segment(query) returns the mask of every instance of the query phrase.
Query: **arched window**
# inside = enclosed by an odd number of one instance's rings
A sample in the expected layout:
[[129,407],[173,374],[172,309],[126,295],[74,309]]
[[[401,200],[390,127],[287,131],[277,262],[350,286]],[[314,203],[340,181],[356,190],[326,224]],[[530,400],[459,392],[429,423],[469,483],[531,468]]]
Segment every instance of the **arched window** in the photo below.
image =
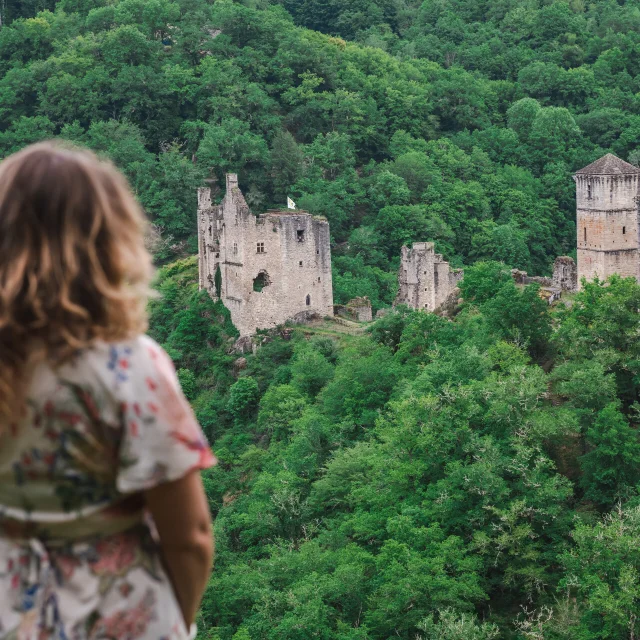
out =
[[306,306],[310,306],[311,304],[311,297],[312,296],[308,295],[306,297]]

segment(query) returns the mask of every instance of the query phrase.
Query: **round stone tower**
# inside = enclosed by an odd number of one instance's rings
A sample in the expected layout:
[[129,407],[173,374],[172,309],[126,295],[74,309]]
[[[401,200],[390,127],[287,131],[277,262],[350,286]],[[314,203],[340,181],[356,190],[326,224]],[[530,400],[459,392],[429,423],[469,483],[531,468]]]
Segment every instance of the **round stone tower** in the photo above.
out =
[[640,169],[608,153],[575,174],[577,207],[577,232],[578,288],[583,277],[590,281],[597,277],[603,280],[615,273],[625,277],[639,277],[639,232],[637,199],[640,183]]

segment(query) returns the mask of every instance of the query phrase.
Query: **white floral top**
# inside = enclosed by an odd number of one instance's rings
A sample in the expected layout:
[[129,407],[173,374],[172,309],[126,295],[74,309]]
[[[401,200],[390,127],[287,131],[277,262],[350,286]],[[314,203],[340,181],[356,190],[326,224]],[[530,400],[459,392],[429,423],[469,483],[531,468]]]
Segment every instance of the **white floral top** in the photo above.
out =
[[79,353],[74,360],[55,371],[43,364],[34,374],[26,409],[19,422],[0,428],[0,640],[183,640],[189,637],[169,580],[165,574],[142,498],[142,491],[217,463],[181,391],[170,359],[152,339],[143,336],[122,345],[102,344]]

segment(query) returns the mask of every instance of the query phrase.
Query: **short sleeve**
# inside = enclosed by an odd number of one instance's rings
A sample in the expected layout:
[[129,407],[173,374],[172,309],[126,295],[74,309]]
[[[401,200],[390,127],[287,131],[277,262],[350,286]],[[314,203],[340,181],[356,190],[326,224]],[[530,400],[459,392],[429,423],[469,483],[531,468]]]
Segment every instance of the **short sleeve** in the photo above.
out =
[[116,483],[118,491],[125,493],[142,491],[164,483],[180,479],[192,471],[204,469],[216,464],[217,460],[211,451],[191,408],[180,387],[173,364],[167,354],[150,338],[143,336],[128,351],[126,361],[126,377],[121,380],[118,386],[118,398],[121,404],[123,430]]

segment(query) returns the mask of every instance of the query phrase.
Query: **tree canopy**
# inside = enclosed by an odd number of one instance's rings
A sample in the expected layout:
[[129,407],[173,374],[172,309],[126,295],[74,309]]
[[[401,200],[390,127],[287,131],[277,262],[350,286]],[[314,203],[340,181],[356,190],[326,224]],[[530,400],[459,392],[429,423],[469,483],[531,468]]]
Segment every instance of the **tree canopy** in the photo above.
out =
[[536,285],[515,288],[503,263],[480,263],[467,269],[462,286],[466,301],[454,320],[400,307],[372,324],[365,335],[300,329],[268,335],[259,349],[232,366],[234,333],[225,308],[197,291],[196,263],[191,259],[162,268],[157,286],[165,298],[151,303],[151,331],[175,359],[181,379],[221,463],[203,474],[209,500],[216,518],[217,560],[199,616],[201,638],[372,640],[429,638],[474,639],[585,638],[618,640],[638,633],[640,555],[636,543],[640,500],[637,350],[640,286],[634,279],[613,278],[607,283],[590,283],[567,304],[552,308],[538,298]]
[[[354,295],[369,295],[377,308],[389,304],[396,293],[384,275],[396,272],[401,243],[435,241],[439,252],[457,267],[494,259],[539,275],[549,274],[554,257],[575,251],[574,187],[570,174],[610,150],[631,161],[640,160],[634,55],[639,39],[637,2],[538,2],[455,0],[372,0],[319,2],[308,0],[152,0],[62,0],[4,1],[0,6],[0,155],[5,155],[33,141],[58,136],[88,146],[109,157],[124,170],[161,238],[155,252],[161,262],[195,252],[196,187],[210,180],[219,199],[225,171],[236,171],[254,213],[283,204],[289,195],[302,207],[328,218],[334,242],[336,297],[341,302]],[[356,241],[371,229],[379,235],[376,251],[367,251]]]

